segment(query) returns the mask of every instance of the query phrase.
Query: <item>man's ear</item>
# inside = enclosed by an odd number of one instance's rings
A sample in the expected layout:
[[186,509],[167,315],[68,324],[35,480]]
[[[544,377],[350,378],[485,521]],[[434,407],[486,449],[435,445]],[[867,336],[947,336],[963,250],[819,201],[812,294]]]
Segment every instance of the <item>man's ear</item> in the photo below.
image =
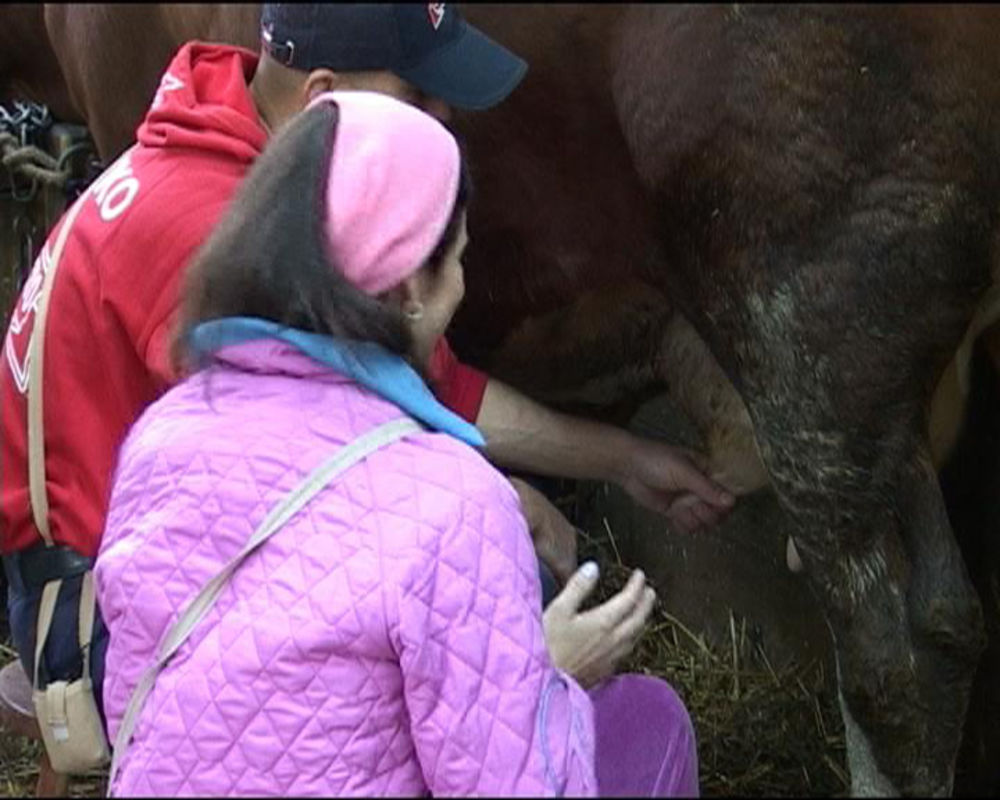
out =
[[326,68],[319,68],[310,72],[307,77],[303,89],[307,104],[313,100],[316,96],[339,88],[341,81],[340,76],[335,72]]

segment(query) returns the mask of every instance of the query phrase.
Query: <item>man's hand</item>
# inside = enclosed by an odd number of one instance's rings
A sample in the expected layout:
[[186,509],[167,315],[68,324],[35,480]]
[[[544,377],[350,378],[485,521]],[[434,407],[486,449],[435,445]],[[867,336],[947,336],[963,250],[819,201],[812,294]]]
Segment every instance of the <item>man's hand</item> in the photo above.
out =
[[637,437],[621,428],[553,411],[535,402],[498,380],[489,378],[476,423],[485,436],[487,455],[496,463],[514,470],[579,479],[616,482],[640,503],[667,516],[678,529],[690,531],[718,522],[732,507],[734,498],[704,474],[704,469],[697,454],[652,440]]
[[576,570],[577,562],[577,545],[576,530],[559,510],[543,494],[521,479],[510,477],[510,481],[519,495],[523,512],[526,518],[537,555],[552,571],[560,584],[565,584]]
[[620,483],[634,500],[653,510],[664,514],[680,530],[690,532],[715,525],[729,513],[735,501],[733,495],[703,473],[702,457],[692,451],[674,447],[649,439],[633,437]]
[[656,599],[655,591],[646,585],[643,572],[635,570],[626,585],[619,593],[601,605],[583,613],[578,613],[579,606],[597,585],[598,569],[595,562],[586,563],[571,577],[563,591],[551,602],[543,615],[546,642],[553,662],[558,668],[572,675],[585,689],[612,675],[618,662],[631,652],[642,632]]

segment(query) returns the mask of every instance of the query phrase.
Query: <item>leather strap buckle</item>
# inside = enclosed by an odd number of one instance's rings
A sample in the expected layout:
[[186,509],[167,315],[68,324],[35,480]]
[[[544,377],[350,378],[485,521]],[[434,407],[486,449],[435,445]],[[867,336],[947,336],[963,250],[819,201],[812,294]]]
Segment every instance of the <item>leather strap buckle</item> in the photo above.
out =
[[16,563],[25,586],[30,587],[42,586],[53,580],[66,579],[81,575],[92,567],[93,560],[80,554],[68,546],[58,546],[51,547],[41,546],[16,554]]

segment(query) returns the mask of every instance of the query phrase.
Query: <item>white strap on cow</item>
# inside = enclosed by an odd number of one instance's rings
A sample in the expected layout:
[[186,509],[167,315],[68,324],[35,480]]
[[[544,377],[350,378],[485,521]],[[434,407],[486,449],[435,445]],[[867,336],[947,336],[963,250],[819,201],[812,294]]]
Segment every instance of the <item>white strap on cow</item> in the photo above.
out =
[[210,580],[179,615],[177,620],[167,631],[161,640],[154,662],[143,674],[133,692],[125,711],[115,740],[108,782],[109,792],[117,775],[121,759],[130,741],[139,715],[159,673],[186,640],[196,625],[212,607],[233,573],[246,557],[276,532],[334,478],[375,451],[410,433],[421,430],[421,425],[411,418],[405,417],[384,424],[349,443],[314,470],[269,512],[238,554],[232,558],[218,574]]

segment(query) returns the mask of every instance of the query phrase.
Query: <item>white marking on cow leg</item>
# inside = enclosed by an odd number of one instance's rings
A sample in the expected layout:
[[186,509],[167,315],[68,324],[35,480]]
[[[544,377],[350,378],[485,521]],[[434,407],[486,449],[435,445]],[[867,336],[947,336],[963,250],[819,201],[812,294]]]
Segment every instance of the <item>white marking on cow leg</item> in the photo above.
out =
[[876,546],[864,554],[857,556],[845,554],[843,561],[847,599],[851,608],[857,608],[865,599],[871,590],[877,586],[885,584],[894,595],[898,595],[898,588],[887,577],[888,570],[884,556],[880,548]]
[[[851,554],[844,553],[840,555],[834,569],[824,576],[821,581],[825,591],[843,613],[852,614],[860,607],[865,605],[868,594],[877,587],[885,587],[899,601],[900,591],[898,586],[888,579],[888,568],[885,556],[880,547],[876,545],[869,548],[866,552]],[[801,560],[798,555],[799,549],[806,550],[808,556],[807,542],[800,541],[797,547],[790,538],[786,557],[789,568],[794,572],[796,559],[801,565]]]
[[[837,694],[845,729],[845,741],[848,766],[851,777],[851,797],[897,797],[901,794],[878,767],[869,741],[850,713],[841,691],[841,677],[839,657],[835,657],[836,676],[838,687]],[[827,620],[831,635],[836,643],[832,628]]]
[[838,699],[845,727],[845,741],[848,764],[851,777],[851,796],[856,797],[899,797],[900,793],[891,782],[878,768],[868,739],[854,720],[838,687]]

